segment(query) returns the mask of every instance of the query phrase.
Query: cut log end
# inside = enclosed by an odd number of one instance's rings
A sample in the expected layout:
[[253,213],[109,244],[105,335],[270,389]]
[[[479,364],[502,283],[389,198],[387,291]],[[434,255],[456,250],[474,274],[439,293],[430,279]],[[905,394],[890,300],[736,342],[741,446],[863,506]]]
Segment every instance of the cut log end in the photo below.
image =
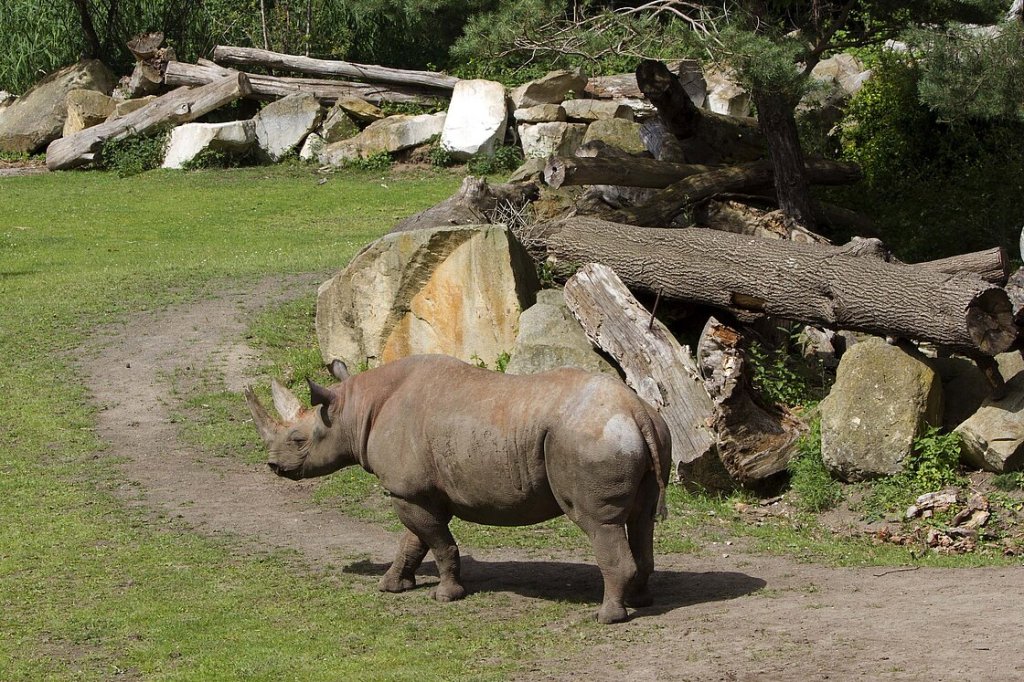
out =
[[972,340],[981,352],[994,356],[1009,350],[1017,340],[1017,328],[1015,324],[1012,305],[1006,292],[1002,288],[992,287],[981,292],[969,303],[966,316],[966,326]]

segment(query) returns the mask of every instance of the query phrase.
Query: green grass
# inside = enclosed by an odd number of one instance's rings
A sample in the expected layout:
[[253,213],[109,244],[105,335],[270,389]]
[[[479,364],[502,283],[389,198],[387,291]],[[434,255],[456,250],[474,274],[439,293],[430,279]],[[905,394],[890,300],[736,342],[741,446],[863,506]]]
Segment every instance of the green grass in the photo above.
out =
[[[568,604],[541,601],[526,612],[493,614],[496,597],[484,594],[456,605],[436,605],[419,592],[400,600],[377,594],[370,580],[331,570],[319,575],[303,569],[301,558],[286,554],[241,554],[230,543],[199,536],[173,522],[125,505],[112,489],[119,484],[117,468],[100,455],[104,446],[94,433],[95,410],[75,369],[75,354],[93,329],[131,314],[207,294],[223,283],[254,282],[265,277],[335,269],[396,220],[451,194],[460,178],[444,174],[394,179],[382,187],[379,178],[353,172],[336,174],[321,186],[307,170],[258,168],[225,172],[149,173],[126,179],[95,172],[0,179],[0,396],[0,680],[104,680],[122,676],[150,679],[501,679],[522,660],[562,645],[542,625],[574,613]],[[209,413],[208,426],[191,437],[224,439],[234,444],[229,452],[244,457],[249,445],[238,423],[223,428],[238,406],[230,394],[191,403],[182,409]]]

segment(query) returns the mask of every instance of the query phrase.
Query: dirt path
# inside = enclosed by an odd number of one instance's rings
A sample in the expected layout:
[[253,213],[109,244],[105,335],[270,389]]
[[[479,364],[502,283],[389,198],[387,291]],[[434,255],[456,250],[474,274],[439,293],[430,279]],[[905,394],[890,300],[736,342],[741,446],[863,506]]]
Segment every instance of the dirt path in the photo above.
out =
[[[1021,600],[1022,569],[921,570],[835,569],[747,553],[734,546],[724,557],[659,556],[654,586],[660,605],[640,611],[630,622],[609,629],[604,643],[573,659],[538,661],[523,679],[588,680],[1024,680],[1024,647],[1018,640],[1024,616]],[[249,314],[285,296],[281,292],[307,291],[320,277],[310,276],[221,294],[213,299],[150,313],[99,331],[82,355],[81,368],[99,406],[99,431],[110,447],[104,455],[123,460],[125,498],[183,521],[203,534],[233,536],[240,550],[293,549],[313,566],[331,564],[376,579],[392,555],[394,537],[377,526],[356,521],[310,502],[311,484],[276,479],[261,466],[251,466],[182,444],[171,416],[175,406],[169,379],[187,380],[213,368],[223,373],[229,388],[239,390],[256,357],[242,341]],[[580,617],[587,617],[600,597],[600,575],[587,555],[467,550],[464,571],[470,591],[500,591],[513,595],[513,608],[529,608],[533,599],[569,599],[583,603]]]

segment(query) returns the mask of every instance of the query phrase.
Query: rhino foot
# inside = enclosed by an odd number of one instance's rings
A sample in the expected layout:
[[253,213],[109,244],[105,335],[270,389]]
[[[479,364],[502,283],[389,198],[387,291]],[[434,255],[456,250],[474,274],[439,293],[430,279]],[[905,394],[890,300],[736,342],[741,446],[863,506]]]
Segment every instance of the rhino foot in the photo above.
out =
[[414,589],[416,585],[415,578],[411,578],[385,574],[380,581],[378,585],[378,589],[383,592],[387,592],[396,593]]
[[459,600],[465,597],[466,591],[464,587],[457,583],[448,583],[450,584],[441,583],[431,590],[430,595],[436,600],[442,602],[447,602]]
[[604,603],[597,613],[597,619],[600,624],[607,624],[618,623],[627,620],[628,615],[626,609],[622,605]]

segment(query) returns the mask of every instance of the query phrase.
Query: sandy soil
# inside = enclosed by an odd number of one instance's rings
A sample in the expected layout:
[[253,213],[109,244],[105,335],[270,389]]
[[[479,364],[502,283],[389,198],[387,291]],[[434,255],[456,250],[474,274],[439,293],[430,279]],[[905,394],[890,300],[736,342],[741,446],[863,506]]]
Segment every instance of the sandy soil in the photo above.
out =
[[[1018,639],[1024,616],[1020,594],[1024,569],[837,569],[749,553],[738,542],[718,557],[660,556],[653,585],[659,604],[636,612],[630,622],[608,628],[602,642],[581,656],[535,662],[522,679],[588,680],[1024,680],[1024,647]],[[99,455],[123,463],[125,499],[182,522],[199,533],[230,537],[240,553],[280,548],[294,550],[312,566],[337,565],[374,583],[391,558],[395,537],[378,526],[357,521],[311,502],[312,483],[296,483],[276,478],[260,466],[251,466],[183,444],[171,418],[175,405],[169,386],[213,369],[223,374],[229,389],[240,390],[255,363],[254,352],[243,343],[247,320],[254,310],[285,297],[285,292],[308,291],[321,277],[309,276],[221,294],[198,303],[148,313],[99,330],[81,356],[81,369],[98,406],[100,434],[110,447]],[[579,619],[590,618],[600,598],[600,575],[587,554],[464,550],[464,576],[470,592],[504,592],[512,596],[512,609],[530,609],[537,601],[558,598],[580,602]],[[412,609],[422,593],[405,594]]]

